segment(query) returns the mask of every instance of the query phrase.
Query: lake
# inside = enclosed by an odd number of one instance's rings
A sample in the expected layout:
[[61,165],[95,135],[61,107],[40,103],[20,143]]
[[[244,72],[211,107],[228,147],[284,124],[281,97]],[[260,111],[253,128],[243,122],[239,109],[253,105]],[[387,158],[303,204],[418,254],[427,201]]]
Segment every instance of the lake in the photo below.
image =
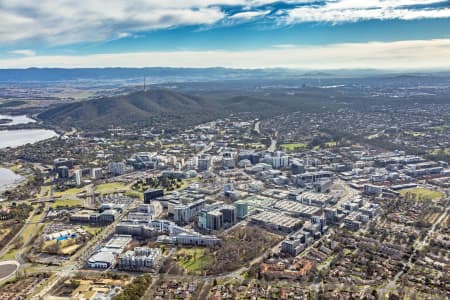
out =
[[4,190],[8,187],[21,182],[24,178],[21,176],[16,174],[10,170],[4,168],[0,168],[0,191]]
[[16,147],[28,144],[29,143],[33,143],[51,138],[57,136],[56,132],[51,130],[41,129],[21,129],[19,130],[0,130],[0,149],[8,147]]
[[24,145],[29,143],[33,143],[51,138],[57,136],[56,132],[51,130],[41,129],[27,129],[11,130],[7,130],[7,126],[15,125],[33,123],[37,121],[24,115],[15,116],[5,115],[0,114],[0,119],[10,119],[11,121],[7,123],[0,125],[0,149],[8,147],[16,147]]
[[3,119],[7,119],[11,120],[11,121],[7,123],[1,124],[0,129],[1,127],[2,126],[7,126],[23,124],[33,123],[37,122],[34,119],[30,118],[25,115],[14,116],[4,115],[0,114],[0,120]]

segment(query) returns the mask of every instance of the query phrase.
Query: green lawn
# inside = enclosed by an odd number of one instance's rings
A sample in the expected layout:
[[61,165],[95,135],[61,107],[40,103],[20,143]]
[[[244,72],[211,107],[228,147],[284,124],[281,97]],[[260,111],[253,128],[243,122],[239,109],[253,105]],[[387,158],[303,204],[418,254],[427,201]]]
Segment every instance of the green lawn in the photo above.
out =
[[425,136],[425,133],[421,132],[413,131],[405,131],[404,134],[409,136],[416,137]]
[[101,227],[84,226],[82,226],[83,229],[92,235],[94,235],[94,236],[99,233],[102,229]]
[[111,182],[113,183],[109,183],[101,184],[95,187],[95,191],[102,194],[107,194],[117,192],[124,192],[128,190],[129,190],[128,186],[121,182]]
[[0,261],[13,260],[15,260],[15,258],[19,250],[17,249],[10,249],[10,251],[6,253],[6,254],[1,257],[0,256]]
[[53,202],[51,206],[52,208],[56,208],[59,206],[69,206],[67,207],[81,206],[82,204],[81,200],[75,199],[56,199],[54,203]]
[[438,191],[431,190],[423,188],[417,187],[418,188],[413,188],[400,190],[400,194],[406,197],[410,196],[409,197],[408,199],[412,199],[413,195],[415,195],[416,199],[419,200],[431,200],[440,199],[443,197],[443,193]]
[[133,191],[126,191],[125,194],[126,196],[134,198],[140,198],[138,199],[142,200],[144,199],[144,195],[143,192]]
[[213,257],[205,254],[205,248],[182,248],[177,251],[175,257],[179,257],[178,265],[185,269],[189,273],[201,273],[202,269],[213,261]]
[[443,126],[439,126],[429,127],[428,129],[433,131],[437,131],[442,133],[445,130],[450,128],[450,125],[441,125]]
[[281,144],[281,149],[291,151],[293,151],[297,149],[305,149],[307,146],[307,144],[303,143],[288,143],[284,144]]
[[26,241],[31,236],[32,236],[39,225],[44,225],[42,224],[27,224],[21,235],[23,241]]
[[55,192],[54,195],[56,197],[73,196],[77,195],[77,194],[85,192],[85,189],[83,188],[73,188],[60,192]]

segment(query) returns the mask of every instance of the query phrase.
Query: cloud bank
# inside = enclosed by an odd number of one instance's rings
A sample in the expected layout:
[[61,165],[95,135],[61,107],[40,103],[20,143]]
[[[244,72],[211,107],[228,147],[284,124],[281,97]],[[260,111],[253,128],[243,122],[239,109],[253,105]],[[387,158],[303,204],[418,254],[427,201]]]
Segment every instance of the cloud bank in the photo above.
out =
[[306,69],[345,69],[370,68],[392,70],[437,69],[450,69],[450,39],[440,39],[436,40],[417,40],[390,42],[351,43],[329,45],[325,46],[298,46],[292,45],[265,49],[249,51],[176,51],[98,54],[81,56],[34,56],[11,59],[0,59],[0,67],[5,68],[48,67],[113,67],[117,66],[126,67],[215,67],[219,66],[233,68],[272,68],[276,67]]

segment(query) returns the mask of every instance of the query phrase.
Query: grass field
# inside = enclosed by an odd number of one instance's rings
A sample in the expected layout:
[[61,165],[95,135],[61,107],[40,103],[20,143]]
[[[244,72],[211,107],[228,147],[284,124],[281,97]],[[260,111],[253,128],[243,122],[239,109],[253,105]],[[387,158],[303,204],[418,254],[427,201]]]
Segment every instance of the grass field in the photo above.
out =
[[103,229],[100,227],[84,226],[82,226],[83,229],[92,235],[95,235],[101,231]]
[[441,132],[441,133],[447,129],[450,129],[450,125],[441,125],[443,126],[439,126],[429,127],[429,130],[440,132]]
[[304,143],[288,143],[286,144],[281,144],[281,149],[289,151],[293,151],[297,149],[304,149],[308,146]]
[[124,192],[129,190],[129,188],[124,183],[120,182],[111,182],[113,183],[109,183],[101,184],[95,187],[95,191],[102,194],[107,194],[117,192]]
[[437,191],[416,187],[418,188],[413,188],[400,190],[401,195],[402,195],[409,198],[407,199],[412,199],[413,195],[415,195],[416,200],[431,200],[440,199],[443,197],[443,193]]
[[404,134],[410,136],[414,137],[418,137],[425,136],[425,133],[421,132],[413,131],[405,131]]
[[67,206],[69,207],[80,206],[82,205],[81,200],[75,199],[56,199],[54,203],[53,202],[51,206],[52,208],[56,208],[59,206]]
[[40,224],[36,223],[37,224],[28,224],[24,230],[21,235],[23,241],[26,241],[34,234],[38,232],[43,228],[44,224]]
[[55,192],[54,195],[56,197],[73,196],[77,195],[77,194],[85,192],[85,189],[83,188],[72,188],[62,192]]
[[0,261],[11,260],[15,260],[17,254],[19,250],[17,249],[9,249],[11,250],[6,253],[1,257],[0,256]]
[[177,251],[175,257],[179,258],[177,261],[178,265],[186,270],[186,272],[200,274],[205,267],[213,261],[213,257],[205,254],[205,248],[182,248]]

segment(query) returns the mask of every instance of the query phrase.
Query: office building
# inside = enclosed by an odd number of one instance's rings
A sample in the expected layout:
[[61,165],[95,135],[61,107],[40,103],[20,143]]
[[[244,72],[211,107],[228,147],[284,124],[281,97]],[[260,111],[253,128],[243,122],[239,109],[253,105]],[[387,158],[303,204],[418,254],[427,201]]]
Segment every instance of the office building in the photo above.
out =
[[245,201],[240,200],[233,203],[233,204],[236,208],[236,215],[238,219],[243,219],[247,217],[248,213],[248,203]]
[[164,191],[161,189],[151,189],[144,192],[144,203],[147,204],[151,203],[152,200],[157,198],[159,197],[163,197],[164,195]]
[[82,181],[82,170],[80,169],[77,170],[76,169],[74,173],[75,177],[76,185],[79,186],[81,185]]
[[198,156],[197,165],[197,169],[200,171],[205,171],[209,169],[211,165],[211,156],[207,154],[204,154],[199,157]]
[[103,176],[102,168],[93,168],[91,171],[91,178],[95,180],[98,179],[102,178]]
[[124,174],[126,170],[126,166],[124,162],[110,162],[108,165],[108,169],[110,174],[114,176],[124,175],[122,174]]
[[136,271],[140,272],[145,271],[154,267],[157,266],[162,256],[162,252],[160,248],[137,247],[132,251],[128,251],[120,255],[118,263],[118,269],[123,270],[136,272]]
[[218,210],[215,210],[207,212],[206,217],[206,228],[213,231],[220,230],[223,226],[223,213]]
[[61,166],[57,168],[57,170],[58,178],[63,179],[65,179],[69,177],[69,168],[66,166]]
[[173,213],[174,221],[178,224],[182,224],[187,223],[193,220],[193,218],[197,216],[199,213],[204,207],[205,203],[205,199],[200,199],[195,201],[188,204],[181,204],[175,205],[173,209]]

